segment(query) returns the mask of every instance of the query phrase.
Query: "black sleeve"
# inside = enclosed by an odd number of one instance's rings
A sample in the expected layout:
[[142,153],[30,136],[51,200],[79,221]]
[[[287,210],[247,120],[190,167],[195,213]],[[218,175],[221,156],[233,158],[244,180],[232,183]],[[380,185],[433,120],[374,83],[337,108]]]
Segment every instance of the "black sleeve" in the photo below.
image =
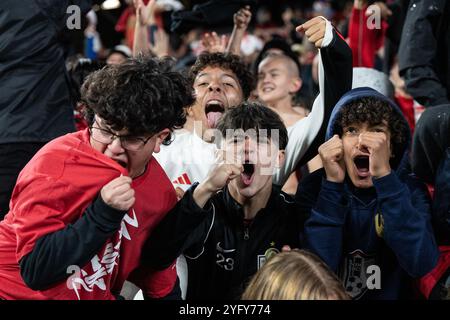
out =
[[67,268],[72,265],[82,266],[86,265],[111,236],[120,228],[121,222],[125,212],[117,210],[108,206],[99,196],[86,210],[80,219],[73,224],[69,224],[63,229],[46,235],[37,240],[35,245],[32,251],[21,259],[20,264],[20,269],[21,275],[26,285],[34,290],[42,290],[48,287],[67,278],[70,274],[67,273]]
[[[415,98],[418,102],[426,107],[449,103],[447,95],[447,90],[438,77],[438,72],[434,68],[439,45],[435,30],[438,23],[443,19],[449,19],[444,16],[445,0],[423,0],[411,2],[409,6],[415,6],[414,10],[410,7],[404,25],[399,50],[399,64],[400,76],[404,77],[407,92]],[[433,6],[433,10],[428,9]]]
[[413,143],[412,164],[413,170],[416,175],[428,183],[434,183],[434,181],[438,167],[445,154],[447,148],[450,147],[450,105],[446,105],[438,106],[425,110],[421,116],[416,126],[415,130]]
[[152,232],[144,247],[142,254],[142,262],[153,269],[160,270],[169,267],[176,258],[189,249],[203,245],[214,222],[215,210],[210,200],[206,205],[204,209],[200,208],[196,203],[193,197],[193,193],[198,184],[198,182],[188,189],[183,197],[177,204],[161,221]]
[[334,107],[341,97],[352,88],[352,77],[353,73],[352,62],[352,52],[350,48],[343,38],[333,28],[333,40],[327,47],[320,49],[324,70],[324,99],[325,103],[324,110],[324,118],[318,133],[310,146],[300,161],[298,167],[302,166],[317,155],[319,146],[325,142],[325,137],[326,131],[331,114]]

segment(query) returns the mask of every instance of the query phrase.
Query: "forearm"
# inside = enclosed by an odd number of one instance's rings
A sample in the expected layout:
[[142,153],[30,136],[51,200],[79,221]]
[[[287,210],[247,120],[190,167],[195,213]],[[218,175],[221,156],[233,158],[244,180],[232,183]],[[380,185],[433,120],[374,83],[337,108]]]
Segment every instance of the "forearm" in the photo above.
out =
[[42,290],[68,277],[67,268],[72,265],[82,267],[87,264],[113,234],[118,231],[125,212],[116,210],[106,205],[100,196],[92,205],[88,207],[80,219],[73,224],[69,224],[63,229],[40,238],[36,243],[32,251],[21,259],[20,264],[21,274],[24,281],[28,286],[34,290]]
[[404,79],[407,92],[415,98],[418,102],[426,107],[436,106],[443,104],[450,104],[447,90],[442,84],[435,71],[431,65],[417,66],[408,68],[402,71],[402,75]]
[[150,47],[148,35],[148,29],[147,25],[144,25],[140,23],[137,18],[135,26],[134,38],[133,47],[133,56],[137,56],[140,54],[145,54],[149,52],[150,51]]
[[231,35],[229,41],[228,45],[226,49],[226,52],[240,56],[241,52],[241,46],[242,40],[245,34],[245,30],[239,29],[235,27],[234,27]]
[[[143,262],[152,268],[158,270],[163,269],[170,265],[174,260],[190,247],[200,242],[205,238],[207,231],[205,231],[209,225],[211,214],[211,209],[205,210],[198,205],[194,199],[194,193],[198,185],[194,184],[194,186],[187,190],[182,199],[176,205],[163,219],[156,227],[147,241],[144,247],[143,254]],[[206,228],[202,228],[203,224]]]
[[322,184],[322,188],[314,208],[312,209],[310,218],[305,222],[305,233],[306,247],[320,257],[333,271],[337,271],[341,259],[343,247],[343,236],[346,214],[348,210],[348,205],[344,195],[344,185],[341,183],[333,183],[323,179]]
[[393,251],[397,257],[399,262],[403,269],[413,277],[420,277],[431,271],[437,262],[439,254],[430,221],[430,206],[425,187],[417,188],[411,193],[407,186],[398,179],[394,172],[380,179],[373,179],[378,198],[379,213],[382,217],[382,236],[388,245]]
[[[352,53],[350,48],[337,32],[333,28],[333,39],[329,45],[321,49],[321,66],[319,66],[320,92],[318,99],[322,105],[323,113],[322,120],[314,119],[314,122],[320,123],[320,127],[317,132],[314,139],[309,145],[305,153],[300,162],[300,166],[304,165],[310,160],[317,155],[317,151],[320,145],[325,142],[326,131],[332,111],[334,107],[342,96],[352,88],[352,77],[353,73],[352,62]],[[314,116],[310,114],[308,117]]]

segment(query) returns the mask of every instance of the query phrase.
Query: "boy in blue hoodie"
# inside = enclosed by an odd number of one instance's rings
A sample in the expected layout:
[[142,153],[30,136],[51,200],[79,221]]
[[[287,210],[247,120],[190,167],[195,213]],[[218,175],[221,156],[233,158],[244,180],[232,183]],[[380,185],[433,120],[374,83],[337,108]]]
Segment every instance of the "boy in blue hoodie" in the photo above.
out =
[[409,173],[408,154],[411,139],[407,123],[398,107],[386,97],[371,88],[359,88],[350,91],[342,97],[333,110],[327,130],[327,141],[318,148],[324,168],[313,173],[302,182],[297,192],[297,200],[311,207],[310,216],[305,225],[305,239],[307,247],[322,258],[342,279],[347,292],[355,299],[395,299],[411,297],[413,292],[411,279],[423,276],[437,264],[438,252],[430,222],[430,209],[429,198],[425,185]]

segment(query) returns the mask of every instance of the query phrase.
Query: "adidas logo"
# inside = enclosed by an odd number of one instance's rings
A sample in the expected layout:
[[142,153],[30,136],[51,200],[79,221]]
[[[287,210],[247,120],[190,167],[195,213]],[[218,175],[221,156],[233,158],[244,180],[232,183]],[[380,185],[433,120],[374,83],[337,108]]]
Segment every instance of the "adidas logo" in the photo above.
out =
[[192,183],[189,178],[187,174],[185,173],[184,173],[176,179],[171,182],[174,184],[187,185],[191,185]]

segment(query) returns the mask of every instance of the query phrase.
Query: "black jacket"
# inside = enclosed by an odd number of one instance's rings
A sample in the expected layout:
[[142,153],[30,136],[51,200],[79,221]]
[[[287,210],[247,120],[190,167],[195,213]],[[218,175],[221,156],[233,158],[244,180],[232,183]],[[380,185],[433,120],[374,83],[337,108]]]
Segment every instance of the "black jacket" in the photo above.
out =
[[435,186],[432,208],[433,220],[432,220],[436,235],[437,240],[439,245],[450,245],[450,105],[437,106],[425,111],[421,116],[417,124],[414,135],[412,162],[414,172],[424,181]]
[[63,47],[59,41],[59,37],[66,24],[67,18],[72,15],[66,13],[69,6],[73,4],[78,6],[81,16],[90,9],[91,1],[87,0],[25,0],[21,1],[11,0],[1,0],[0,6],[0,143],[33,142],[45,142],[69,132],[74,131],[73,104],[69,91],[69,83],[63,53]]
[[239,299],[250,277],[260,268],[267,258],[276,253],[280,252],[283,245],[289,245],[293,248],[300,247],[300,239],[305,217],[300,214],[300,206],[288,195],[281,191],[279,187],[274,185],[267,206],[259,212],[249,226],[245,226],[242,208],[231,196],[226,187],[210,199],[203,209],[198,207],[193,198],[193,192],[198,184],[190,188],[176,206],[161,222],[152,233],[143,252],[143,261],[155,268],[165,268],[183,252],[186,256],[188,267],[188,285],[187,300],[212,299]]
[[450,2],[446,0],[412,0],[409,5],[409,9],[403,29],[399,52],[399,65],[400,75],[404,77],[407,90],[417,101],[427,107],[442,104],[446,104],[450,103],[449,93],[450,93],[450,21]]

